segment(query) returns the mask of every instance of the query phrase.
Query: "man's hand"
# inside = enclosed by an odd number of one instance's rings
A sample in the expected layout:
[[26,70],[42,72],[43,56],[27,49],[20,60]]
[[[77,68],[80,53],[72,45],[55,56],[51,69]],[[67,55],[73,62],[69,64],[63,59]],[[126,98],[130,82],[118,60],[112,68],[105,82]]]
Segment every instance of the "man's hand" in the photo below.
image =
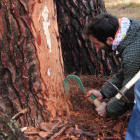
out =
[[92,94],[99,100],[103,99],[103,96],[100,92],[100,91],[92,89],[93,90],[89,90],[87,93],[88,99],[91,103],[93,103],[93,99],[92,101],[91,97],[88,97]]
[[[91,97],[88,97],[92,94],[96,97],[97,97],[98,100],[102,100],[103,98],[103,96],[100,92],[100,91],[92,89],[91,91],[90,89],[87,93],[88,99],[91,103],[93,103],[93,99],[92,101]],[[104,102],[103,101],[99,107],[95,109],[98,113],[100,116],[106,117],[107,116],[106,107],[107,103]]]
[[104,102],[103,101],[99,107],[95,109],[98,113],[100,116],[106,117],[107,116],[106,107],[107,103]]

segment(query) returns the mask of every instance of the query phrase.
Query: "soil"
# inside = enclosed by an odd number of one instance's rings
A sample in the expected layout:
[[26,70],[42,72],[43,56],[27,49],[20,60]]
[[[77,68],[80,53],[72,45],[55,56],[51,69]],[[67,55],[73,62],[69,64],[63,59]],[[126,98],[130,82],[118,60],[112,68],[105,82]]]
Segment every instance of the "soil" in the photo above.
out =
[[140,1],[136,0],[117,0],[119,1],[115,0],[104,0],[106,11],[107,9],[107,12],[119,18],[126,17],[131,18],[135,18],[139,20],[140,20]]
[[[71,79],[69,82],[70,89],[67,98],[70,108],[70,113],[69,115],[56,118],[50,122],[46,122],[39,124],[36,128],[34,127],[28,127],[24,132],[26,136],[29,140],[43,140],[47,139],[51,140],[55,139],[56,140],[124,140],[127,127],[130,116],[130,112],[128,112],[117,119],[115,119],[100,117],[95,110],[95,106],[89,102],[87,98],[83,92],[81,90],[75,81]],[[96,89],[100,89],[104,82],[104,80],[109,78],[110,77],[96,76],[91,76],[87,75],[89,76],[80,76],[80,78],[86,90],[88,90],[92,88]],[[107,100],[103,100],[106,101],[107,103]]]

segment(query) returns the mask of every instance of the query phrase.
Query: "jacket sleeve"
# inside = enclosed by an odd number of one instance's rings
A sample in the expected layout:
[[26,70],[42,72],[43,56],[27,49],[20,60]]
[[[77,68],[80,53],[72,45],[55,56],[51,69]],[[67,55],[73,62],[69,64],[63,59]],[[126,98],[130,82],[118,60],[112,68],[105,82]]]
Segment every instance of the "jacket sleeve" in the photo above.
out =
[[[104,95],[102,96],[105,96],[109,99],[115,96],[117,92],[114,88],[114,87],[110,85],[110,84],[106,82],[103,86],[100,92]],[[121,69],[119,72],[109,79],[110,82],[120,89],[122,86],[124,78],[123,72]]]
[[[125,56],[122,63],[122,70],[112,77],[109,81],[113,83],[115,85],[120,89],[128,83],[140,69],[140,50],[138,51],[135,47],[135,50],[131,51],[135,54],[130,54],[130,53],[126,56],[125,54]],[[101,93],[105,95],[108,99],[112,98],[109,102],[107,103],[106,110],[108,112],[109,116],[114,118],[114,116],[116,117],[124,113],[128,108],[128,104],[123,101],[123,99],[118,100],[114,97],[115,96],[117,92],[112,86],[107,83],[105,83],[101,90]],[[130,96],[134,96],[134,92],[132,92]],[[131,103],[133,104],[133,100]],[[131,60],[130,58],[131,55]]]

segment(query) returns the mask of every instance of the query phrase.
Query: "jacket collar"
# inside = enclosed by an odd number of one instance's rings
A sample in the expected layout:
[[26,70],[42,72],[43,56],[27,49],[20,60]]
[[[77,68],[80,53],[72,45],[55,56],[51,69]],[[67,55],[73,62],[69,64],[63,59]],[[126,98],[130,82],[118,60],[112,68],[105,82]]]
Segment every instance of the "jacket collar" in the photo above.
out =
[[137,35],[137,31],[140,30],[140,21],[135,19],[130,18],[130,20],[131,24],[125,37],[120,43],[117,48],[116,51],[116,55],[119,56],[125,48],[125,47],[135,41],[134,40],[133,38]]

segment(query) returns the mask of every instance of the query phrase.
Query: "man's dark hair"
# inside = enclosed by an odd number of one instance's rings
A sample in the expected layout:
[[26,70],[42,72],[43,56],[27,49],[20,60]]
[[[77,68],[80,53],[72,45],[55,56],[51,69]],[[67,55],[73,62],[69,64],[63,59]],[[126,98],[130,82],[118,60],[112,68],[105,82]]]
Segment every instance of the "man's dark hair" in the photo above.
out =
[[103,14],[100,14],[96,16],[87,24],[85,29],[84,31],[86,36],[89,37],[89,35],[91,35],[100,41],[104,43],[106,43],[107,37],[112,37],[114,39],[119,26],[118,18],[110,14],[106,13],[101,13]]

